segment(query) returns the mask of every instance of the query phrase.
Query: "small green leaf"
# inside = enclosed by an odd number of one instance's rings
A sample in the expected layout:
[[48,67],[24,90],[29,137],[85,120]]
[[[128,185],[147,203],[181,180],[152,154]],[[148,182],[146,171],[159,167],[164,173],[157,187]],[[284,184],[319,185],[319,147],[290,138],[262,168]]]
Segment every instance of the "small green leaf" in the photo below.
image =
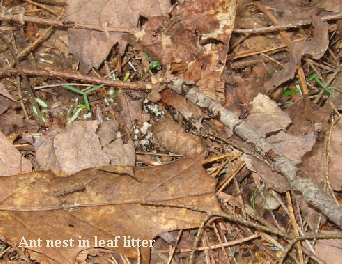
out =
[[45,122],[45,117],[43,115],[39,115],[38,112],[37,108],[35,107],[37,106],[32,106],[32,109],[35,115],[44,122]]
[[296,89],[289,90],[291,89],[287,90],[284,92],[283,91],[282,97],[286,97],[297,93],[300,92]]
[[145,56],[148,61],[151,62],[151,59],[149,55],[145,52]]
[[64,85],[64,87],[76,93],[83,95],[84,93],[84,92],[80,90],[68,85]]
[[130,75],[129,71],[127,74],[126,72],[126,74],[123,81],[127,81],[129,79]]
[[89,112],[91,110],[87,95],[85,93],[83,96],[86,107],[86,108]]
[[97,86],[87,90],[88,91],[83,92],[86,94],[90,94],[89,93],[97,90],[105,86],[103,85],[105,84],[100,84],[102,85]]
[[78,118],[79,114],[82,110],[82,108],[78,108],[70,119],[67,123],[68,124],[72,123],[73,122]]
[[48,106],[48,105],[45,101],[41,99],[36,97],[35,100],[39,106],[44,107],[42,108],[47,108]]
[[156,68],[160,67],[160,62],[158,61],[152,61],[149,67],[150,70]]

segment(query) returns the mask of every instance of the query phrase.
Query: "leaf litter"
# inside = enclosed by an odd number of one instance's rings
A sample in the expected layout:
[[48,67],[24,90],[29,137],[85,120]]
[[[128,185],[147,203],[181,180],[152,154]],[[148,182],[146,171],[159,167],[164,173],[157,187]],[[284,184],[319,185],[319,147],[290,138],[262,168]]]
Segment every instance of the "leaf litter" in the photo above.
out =
[[[339,81],[340,38],[336,14],[315,16],[317,8],[339,12],[339,3],[334,7],[301,1],[282,2],[262,1],[252,4],[247,1],[187,1],[183,3],[157,2],[100,2],[69,1],[63,26],[69,31],[58,29],[49,41],[44,39],[27,49],[37,57],[18,55],[21,61],[17,67],[30,75],[30,85],[39,85],[34,93],[20,88],[17,80],[3,77],[1,93],[5,98],[0,118],[2,133],[2,173],[1,234],[9,252],[25,238],[69,242],[80,238],[91,243],[85,247],[37,247],[26,245],[28,252],[17,252],[17,259],[35,259],[44,264],[54,260],[60,263],[84,262],[103,263],[114,256],[113,250],[146,263],[158,263],[161,258],[182,262],[185,258],[196,263],[221,263],[231,261],[269,263],[282,262],[286,257],[303,261],[304,254],[316,262],[336,263],[326,254],[332,247],[340,253],[339,246],[323,238],[338,238],[342,212],[335,202],[339,200],[340,182],[339,156],[340,143],[339,100],[341,96],[337,89],[333,90],[336,102],[323,87],[305,80],[314,72],[326,87],[342,88]],[[47,20],[39,19],[33,22],[25,12],[35,10],[31,3],[4,1],[3,7],[15,9],[9,16],[15,23],[7,25],[15,29],[9,39],[20,50],[44,30],[35,25],[51,23],[51,15],[65,9],[56,2],[40,6]],[[108,84],[108,78],[113,78],[115,89],[106,86],[89,94],[91,110],[83,108],[81,97],[63,89],[61,80],[68,76],[69,85],[77,85],[76,80],[92,81],[94,74]],[[143,240],[156,240],[150,257],[150,247],[124,247],[120,238],[118,247],[113,248],[108,244],[94,244],[95,237],[113,244],[117,236]],[[319,232],[315,246],[305,242],[278,256],[285,249],[278,238],[290,243],[294,237],[283,230],[291,230],[297,237]],[[48,105],[41,108],[42,115],[32,109],[28,98],[33,96]],[[137,81],[145,82],[140,91],[120,89],[120,85],[129,88]],[[65,75],[60,69],[75,72],[78,60],[81,72],[89,75],[73,74]],[[33,122],[39,118],[45,120],[45,129],[40,128]],[[67,45],[74,58],[66,58],[66,33],[69,37]],[[253,241],[241,251],[244,239]],[[1,61],[7,56],[13,59],[5,47]],[[144,89],[152,84],[154,89],[149,95]],[[3,252],[2,260],[10,260],[9,253]],[[27,21],[27,32],[19,25]],[[197,247],[198,251],[195,256],[190,250]],[[52,69],[49,75],[40,70]],[[26,32],[28,39],[20,42]],[[278,247],[270,251],[269,244]],[[278,239],[268,235],[277,233]],[[263,35],[250,34],[253,30]],[[252,233],[243,226],[252,227]],[[69,122],[74,117],[80,121]],[[29,72],[27,66],[36,70]],[[101,247],[109,249],[101,252]]]

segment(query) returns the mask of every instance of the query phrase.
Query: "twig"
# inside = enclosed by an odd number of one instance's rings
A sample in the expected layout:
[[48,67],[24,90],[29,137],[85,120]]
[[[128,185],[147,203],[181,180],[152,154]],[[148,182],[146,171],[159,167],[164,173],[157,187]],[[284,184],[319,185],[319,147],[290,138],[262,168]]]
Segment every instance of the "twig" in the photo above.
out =
[[36,2],[38,1],[27,0],[23,0],[31,4],[41,8],[49,12],[58,16],[58,13],[53,10],[50,8],[45,6],[45,5],[38,3]]
[[[304,95],[308,94],[308,91],[305,76],[302,66],[299,63],[297,66],[298,77],[304,94]],[[264,13],[265,13],[268,18],[277,26],[279,26],[279,21],[274,17],[272,13],[267,10],[260,2],[255,2],[254,4]],[[290,48],[291,39],[290,38],[288,33],[283,30],[280,30],[280,33],[282,37],[288,48]]]
[[185,96],[190,101],[198,106],[206,108],[217,116],[221,122],[233,131],[246,142],[252,143],[256,150],[265,156],[270,151],[274,152],[277,156],[275,158],[269,161],[274,167],[274,169],[283,175],[291,185],[293,189],[300,191],[305,199],[312,204],[317,207],[332,221],[341,227],[342,223],[342,209],[316,184],[294,165],[292,161],[285,156],[264,138],[259,135],[236,115],[225,108],[218,102],[215,101],[205,95],[195,87],[190,88],[185,85],[183,79],[175,79],[173,83],[169,84],[168,87],[176,92]]
[[[67,20],[63,21],[58,21],[54,20],[35,17],[15,15],[5,14],[0,14],[0,20],[17,22],[21,24],[27,22],[38,23],[42,25],[57,27],[62,28],[86,29],[104,32],[132,33],[133,34],[143,30],[133,28],[115,27],[107,27],[106,30],[101,26],[92,25],[86,24],[82,24]],[[275,31],[298,27],[311,24],[311,21],[307,20],[305,21],[299,21],[292,24],[267,27],[256,28],[250,29],[234,29],[233,32],[240,33],[248,34],[255,33],[260,33],[273,32]],[[341,13],[333,15],[325,16],[320,18],[325,21],[338,19],[342,17]],[[34,1],[47,4],[50,2],[45,0],[36,0]],[[53,1],[51,4],[58,5],[64,5],[64,3],[56,2]]]
[[[312,23],[309,19],[304,21],[300,20],[301,21],[297,21],[292,24],[284,25],[279,25],[267,27],[254,28],[250,29],[233,29],[233,32],[237,33],[248,34],[266,33],[271,32],[293,28],[302,27],[300,26],[308,25]],[[342,13],[332,15],[319,17],[324,21],[333,20],[334,20],[342,18]]]
[[[35,70],[23,68],[23,72],[27,75],[39,76],[43,76],[53,78],[59,78],[70,79],[79,81],[84,82],[96,84],[102,84],[113,87],[118,87],[123,89],[142,90],[150,90],[154,88],[152,84],[148,82],[127,82],[116,80],[110,80],[102,78],[93,77],[86,75],[78,73],[73,73],[57,71],[49,71]],[[10,70],[0,71],[0,76],[7,75],[12,75],[21,73],[16,69],[8,69]]]
[[[288,206],[289,215],[292,225],[294,229],[294,234],[297,236],[299,236],[299,232],[293,209],[290,193],[287,190],[286,194],[286,198]],[[300,262],[300,264],[304,264],[304,261],[302,247],[300,243],[297,243],[297,247],[298,255]]]
[[54,0],[35,0],[35,2],[36,2],[49,5],[62,6],[66,6],[67,4],[66,2]]
[[193,246],[191,250],[189,263],[192,264],[194,263],[194,254],[197,248],[197,246],[199,243],[199,242],[204,230],[204,228],[207,222],[212,216],[209,214],[207,214],[207,215],[203,220],[199,228],[198,229],[195,240]]
[[40,125],[44,125],[44,120],[43,122],[42,116],[37,103],[35,100],[34,95],[35,95],[33,90],[28,80],[28,79],[21,66],[17,56],[15,55],[17,54],[13,46],[13,45],[10,44],[4,36],[3,33],[0,33],[0,38],[5,44],[9,49],[16,63],[18,68],[18,72],[19,72],[22,78],[23,83],[24,87],[28,90],[29,94],[29,98],[31,103],[35,109],[36,111],[38,122]]
[[141,32],[143,30],[133,28],[115,27],[107,27],[106,30],[103,26],[99,26],[88,24],[82,24],[67,20],[61,21],[51,19],[47,19],[36,17],[24,16],[18,15],[2,14],[1,12],[0,16],[0,20],[16,22],[22,24],[27,23],[25,22],[37,23],[42,25],[63,28],[85,29],[103,32],[108,32],[127,33],[131,33],[133,34],[137,32]]
[[[198,247],[197,246],[196,251],[200,251],[216,249],[226,247],[230,247],[236,245],[241,244],[248,241],[258,238],[260,235],[256,233],[248,237],[243,238],[238,240],[227,242],[226,242],[211,246],[206,246]],[[189,248],[184,248],[186,249],[179,249],[178,251],[181,253],[191,252],[193,250]]]
[[284,250],[281,258],[278,263],[281,264],[283,263],[289,251],[290,251],[294,244],[295,244],[300,241],[312,239],[340,239],[342,238],[342,234],[315,234],[311,235],[308,235],[297,237],[291,240]]
[[[54,31],[53,27],[49,27],[32,43],[17,55],[17,57],[18,61],[19,61],[25,57],[31,52],[37,48],[41,43],[49,38]],[[14,61],[9,64],[8,67],[9,69],[14,67],[16,64],[17,63],[15,59]],[[58,16],[57,19],[59,20],[63,17],[64,13],[64,9]]]

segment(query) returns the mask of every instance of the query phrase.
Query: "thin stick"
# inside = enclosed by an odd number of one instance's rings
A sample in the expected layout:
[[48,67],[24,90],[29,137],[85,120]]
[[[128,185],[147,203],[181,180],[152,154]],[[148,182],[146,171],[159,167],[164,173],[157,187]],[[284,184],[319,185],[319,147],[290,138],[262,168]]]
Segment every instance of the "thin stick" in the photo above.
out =
[[[256,233],[252,235],[238,240],[227,242],[226,242],[211,246],[207,246],[197,247],[196,250],[197,251],[211,250],[220,248],[229,247],[247,242],[248,241],[258,238],[260,235]],[[190,252],[193,250],[189,248],[184,248],[186,249],[179,249],[180,254],[181,253]]]
[[[118,87],[123,89],[142,90],[149,90],[154,88],[151,83],[147,82],[127,82],[116,80],[110,80],[102,78],[93,77],[86,75],[78,73],[73,73],[57,71],[49,71],[35,70],[23,68],[23,72],[27,75],[40,76],[55,78],[59,78],[70,79],[89,83],[98,84],[102,84],[113,87]],[[5,75],[11,75],[18,74],[21,72],[17,69],[8,69],[10,70],[0,71],[0,76]]]
[[[312,21],[308,20],[303,21],[301,20],[287,25],[277,25],[268,27],[264,27],[247,29],[233,29],[233,32],[237,33],[248,34],[266,33],[271,32],[293,28],[302,27],[300,26],[308,25],[312,23]],[[342,17],[342,13],[338,13],[338,14],[325,16],[319,17],[324,21],[340,19]]]
[[51,19],[47,19],[36,17],[25,16],[19,15],[13,15],[0,13],[0,20],[7,21],[17,22],[18,23],[23,24],[27,22],[33,23],[37,23],[43,25],[61,28],[85,29],[103,32],[129,33],[133,34],[137,32],[141,32],[143,30],[133,28],[115,27],[107,27],[106,30],[103,26],[99,26],[88,24],[82,24],[67,20],[61,21]]

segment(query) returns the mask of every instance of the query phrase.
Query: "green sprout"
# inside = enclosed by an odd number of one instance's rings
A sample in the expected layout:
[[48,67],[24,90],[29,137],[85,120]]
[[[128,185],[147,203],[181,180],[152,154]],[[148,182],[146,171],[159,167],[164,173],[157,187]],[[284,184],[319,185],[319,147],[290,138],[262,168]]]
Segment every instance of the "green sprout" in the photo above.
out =
[[280,68],[276,68],[273,73],[267,73],[270,78],[272,78],[274,73],[276,73],[280,71],[281,69]]
[[148,61],[150,62],[149,69],[149,70],[156,69],[157,71],[161,70],[161,65],[159,61],[152,61],[152,60],[149,55],[145,52],[145,56]]
[[129,77],[130,77],[130,73],[128,72],[127,72],[123,80],[124,81],[128,81]]
[[100,85],[95,87],[94,87],[85,91],[82,91],[73,87],[68,85],[64,85],[64,87],[76,93],[83,95],[84,102],[87,110],[89,111],[91,110],[88,98],[88,94],[101,88],[105,85],[103,84]]
[[150,63],[149,70],[155,69],[159,71],[160,69],[160,62],[158,61],[151,61]]
[[303,93],[300,85],[298,81],[298,79],[295,83],[295,85],[296,89],[288,89],[288,86],[287,86],[283,88],[283,92],[282,97],[285,97],[290,96],[294,94],[300,93],[300,96],[303,96]]
[[338,91],[338,92],[342,93],[342,91],[339,89],[335,87],[326,87],[323,83],[318,77],[316,73],[314,73],[310,75],[307,79],[307,81],[315,80],[318,85],[327,93],[337,100],[333,93],[332,94],[332,90]]
[[37,110],[36,106],[32,106],[32,109],[34,113],[38,118],[44,122],[45,122],[45,118],[43,114],[39,114],[38,110]]
[[35,100],[37,103],[37,104],[43,108],[47,108],[48,106],[48,104],[43,100],[37,97],[36,96]]
[[82,110],[83,110],[80,106],[74,113],[70,119],[67,123],[68,124],[72,123],[73,122],[78,118],[79,114]]

